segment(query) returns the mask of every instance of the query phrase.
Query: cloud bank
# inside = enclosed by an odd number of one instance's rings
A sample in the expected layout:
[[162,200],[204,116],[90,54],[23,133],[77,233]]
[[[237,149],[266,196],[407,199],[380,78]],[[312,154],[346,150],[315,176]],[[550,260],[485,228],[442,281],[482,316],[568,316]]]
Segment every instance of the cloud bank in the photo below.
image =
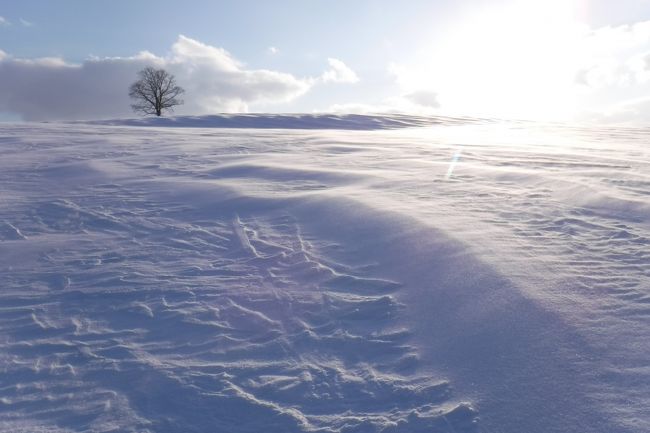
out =
[[579,67],[574,77],[574,81],[581,103],[586,108],[577,119],[605,123],[617,123],[646,124],[650,123],[650,53],[650,20],[626,25],[595,29],[586,34],[581,52],[582,56]]
[[[202,114],[220,112],[246,112],[253,103],[281,103],[290,101],[306,93],[315,85],[325,80],[318,78],[298,78],[291,74],[263,69],[249,69],[224,49],[211,46],[181,35],[171,48],[170,53],[162,58],[146,51],[132,57],[106,58],[92,58],[80,64],[70,64],[59,58],[19,59],[0,51],[0,112],[16,113],[26,120],[68,120],[131,116],[128,87],[136,78],[136,72],[146,66],[164,68],[176,76],[177,82],[187,90],[184,98],[186,103],[176,111],[180,114]],[[333,64],[330,58],[330,70],[326,71],[334,82],[348,82],[357,75],[342,62]]]
[[338,105],[333,108],[381,111],[387,109],[415,112],[542,120],[585,121],[646,124],[650,122],[650,20],[623,25],[592,28],[578,19],[571,3],[564,0],[549,0],[542,2],[507,0],[500,6],[492,5],[470,11],[439,39],[434,38],[404,55],[398,55],[388,64],[387,73],[393,84],[392,97],[384,96],[375,101],[349,101],[363,103]]

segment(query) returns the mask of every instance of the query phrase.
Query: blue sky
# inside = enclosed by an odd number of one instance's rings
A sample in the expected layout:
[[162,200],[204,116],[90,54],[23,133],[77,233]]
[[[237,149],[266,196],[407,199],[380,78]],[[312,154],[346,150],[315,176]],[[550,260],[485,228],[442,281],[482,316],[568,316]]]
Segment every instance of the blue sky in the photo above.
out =
[[[462,114],[504,117],[646,121],[642,114],[650,103],[650,74],[644,60],[650,51],[650,34],[643,25],[650,21],[650,2],[639,0],[539,0],[393,1],[381,0],[333,1],[175,1],[1,0],[0,5],[0,79],[0,110],[5,116],[31,119],[121,116],[130,114],[123,95],[108,104],[105,111],[91,109],[93,93],[87,89],[96,83],[106,83],[114,95],[127,85],[134,68],[152,62],[171,69],[196,100],[178,112],[188,114],[223,111],[407,111],[437,114]],[[66,85],[77,96],[58,100],[62,108],[56,111],[54,101],[46,101],[47,110],[32,109],[39,103],[35,86]],[[215,61],[206,58],[221,55],[210,48],[226,51],[228,58]],[[212,89],[213,95],[192,86],[195,81]],[[137,56],[146,51],[153,57]],[[210,75],[221,77],[210,83]],[[86,83],[76,90],[75,82]]]

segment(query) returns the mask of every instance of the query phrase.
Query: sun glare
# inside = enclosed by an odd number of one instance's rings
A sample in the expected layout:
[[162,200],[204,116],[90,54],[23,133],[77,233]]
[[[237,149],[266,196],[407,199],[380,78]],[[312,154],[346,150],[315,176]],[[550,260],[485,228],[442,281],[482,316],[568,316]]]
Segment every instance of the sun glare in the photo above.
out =
[[584,28],[573,18],[574,7],[571,1],[561,0],[533,1],[518,1],[500,9],[493,7],[475,11],[449,30],[445,38],[420,57],[424,64],[417,80],[430,83],[437,88],[442,105],[452,111],[517,118],[558,119],[569,116],[573,110],[575,103],[572,89],[577,69],[577,53]]

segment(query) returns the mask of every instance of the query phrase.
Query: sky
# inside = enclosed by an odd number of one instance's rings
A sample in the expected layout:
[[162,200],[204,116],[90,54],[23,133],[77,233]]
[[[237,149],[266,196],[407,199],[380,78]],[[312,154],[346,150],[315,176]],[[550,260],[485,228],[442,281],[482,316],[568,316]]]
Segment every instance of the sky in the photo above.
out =
[[176,110],[176,114],[205,114],[227,112],[403,112],[419,114],[476,116],[521,119],[650,124],[650,0],[411,0],[407,1],[381,0],[176,1],[0,0],[0,120],[56,120],[132,117],[127,89],[145,65],[169,70],[185,90],[185,104]]

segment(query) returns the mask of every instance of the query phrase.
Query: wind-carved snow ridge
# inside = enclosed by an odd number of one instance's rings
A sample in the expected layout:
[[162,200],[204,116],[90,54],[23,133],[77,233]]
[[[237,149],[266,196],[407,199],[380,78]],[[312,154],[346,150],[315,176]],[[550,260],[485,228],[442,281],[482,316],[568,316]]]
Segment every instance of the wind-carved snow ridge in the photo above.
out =
[[[344,246],[305,236],[297,219],[286,211],[215,211],[191,199],[168,197],[164,187],[148,187],[153,167],[135,173],[136,179],[125,180],[95,161],[49,155],[38,161],[21,161],[32,168],[26,178],[14,179],[14,191],[26,188],[0,216],[5,221],[1,249],[3,288],[0,298],[0,375],[0,431],[267,432],[475,432],[477,413],[467,401],[452,397],[450,384],[443,378],[418,373],[418,355],[410,334],[398,321],[404,307],[394,298],[400,282],[366,276],[354,266],[327,258],[328,253]],[[102,161],[106,150],[85,149]],[[33,183],[42,185],[44,190],[30,188]],[[132,164],[127,155],[120,164]]]
[[[19,295],[20,275],[9,274],[14,296],[3,296],[1,329],[4,336],[2,404],[3,419],[13,421],[28,418],[72,429],[103,430],[109,425],[124,431],[277,431],[469,431],[475,413],[467,404],[449,404],[450,392],[448,382],[411,374],[418,360],[406,330],[390,328],[401,307],[384,288],[392,282],[357,279],[365,288],[359,295],[353,282],[335,292],[325,288],[343,277],[355,278],[319,260],[290,216],[266,220],[233,218],[232,229],[227,224],[196,222],[180,229],[145,220],[131,229],[140,235],[128,251],[112,251],[101,245],[80,245],[58,257],[42,256],[42,268],[61,275],[72,275],[73,286],[95,290],[46,291]],[[42,284],[56,290],[51,272],[44,272]],[[159,270],[146,276],[141,270],[153,265]],[[70,216],[86,217],[70,204]],[[142,257],[142,251],[153,249],[157,255]],[[79,226],[69,221],[72,235]],[[163,245],[161,236],[170,236]]]

